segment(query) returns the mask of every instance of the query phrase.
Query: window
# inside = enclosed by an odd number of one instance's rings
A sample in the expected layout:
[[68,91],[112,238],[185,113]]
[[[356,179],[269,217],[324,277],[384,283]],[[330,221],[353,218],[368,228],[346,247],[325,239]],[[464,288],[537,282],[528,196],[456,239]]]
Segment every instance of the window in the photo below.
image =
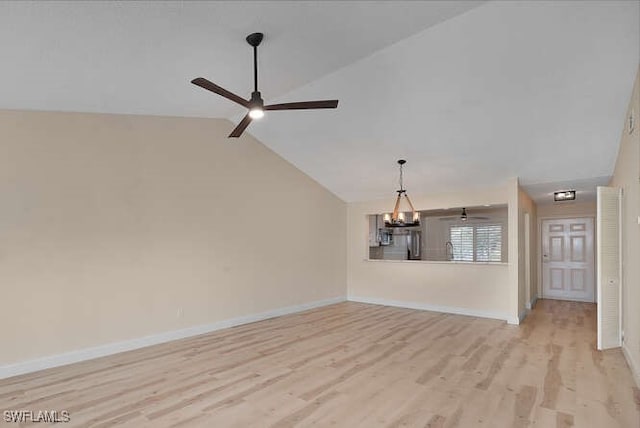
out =
[[450,239],[453,249],[453,261],[474,261],[473,231],[474,230],[473,226],[451,226],[450,231]]
[[450,226],[450,241],[453,247],[453,261],[502,262],[502,225],[498,224],[477,224],[479,225]]
[[491,225],[479,225],[475,226],[475,233],[476,237],[475,244],[475,249],[476,261],[485,262],[500,262],[502,259],[502,225],[493,224]]

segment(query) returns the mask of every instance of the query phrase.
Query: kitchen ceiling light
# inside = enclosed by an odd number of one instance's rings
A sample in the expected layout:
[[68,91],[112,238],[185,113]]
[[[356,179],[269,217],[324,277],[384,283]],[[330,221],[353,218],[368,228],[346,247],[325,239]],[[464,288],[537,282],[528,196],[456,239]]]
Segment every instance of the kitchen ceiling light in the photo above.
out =
[[466,208],[462,208],[462,212],[460,218],[461,221],[467,221],[468,217],[466,212]]
[[[399,178],[400,189],[396,191],[398,192],[394,209],[392,214],[384,214],[384,218],[385,226],[390,227],[403,227],[416,226],[420,225],[420,214],[416,211],[407,194],[403,186],[403,166],[407,161],[402,159],[397,161],[400,167],[400,180]],[[406,200],[411,210],[411,220],[406,219],[405,212],[400,211],[400,207],[403,195]]]

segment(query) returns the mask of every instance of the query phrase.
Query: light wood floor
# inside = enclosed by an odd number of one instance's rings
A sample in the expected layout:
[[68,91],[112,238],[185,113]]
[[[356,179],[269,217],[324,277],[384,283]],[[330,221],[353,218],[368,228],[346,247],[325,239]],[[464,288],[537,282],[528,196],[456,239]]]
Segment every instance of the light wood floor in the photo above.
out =
[[69,410],[72,422],[57,426],[250,427],[328,426],[347,427],[598,427],[640,427],[640,395],[620,350],[601,352],[595,350],[595,304],[542,300],[522,326],[511,326],[499,321],[356,303],[343,303],[140,350],[0,381],[0,409]]

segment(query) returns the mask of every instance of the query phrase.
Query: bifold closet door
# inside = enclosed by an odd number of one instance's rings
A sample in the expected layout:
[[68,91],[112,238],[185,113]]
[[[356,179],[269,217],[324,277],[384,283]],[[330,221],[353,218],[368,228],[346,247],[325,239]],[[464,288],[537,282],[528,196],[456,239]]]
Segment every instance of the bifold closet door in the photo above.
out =
[[597,187],[597,242],[596,246],[597,262],[597,345],[600,350],[621,346],[621,200],[621,189],[608,187]]

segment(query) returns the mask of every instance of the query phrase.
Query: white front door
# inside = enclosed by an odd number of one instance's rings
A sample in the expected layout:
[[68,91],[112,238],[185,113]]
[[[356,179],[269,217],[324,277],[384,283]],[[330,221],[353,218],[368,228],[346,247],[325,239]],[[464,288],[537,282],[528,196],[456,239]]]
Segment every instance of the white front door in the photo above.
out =
[[594,302],[594,226],[592,218],[575,218],[573,219],[551,219],[542,221],[542,264],[543,298]]

